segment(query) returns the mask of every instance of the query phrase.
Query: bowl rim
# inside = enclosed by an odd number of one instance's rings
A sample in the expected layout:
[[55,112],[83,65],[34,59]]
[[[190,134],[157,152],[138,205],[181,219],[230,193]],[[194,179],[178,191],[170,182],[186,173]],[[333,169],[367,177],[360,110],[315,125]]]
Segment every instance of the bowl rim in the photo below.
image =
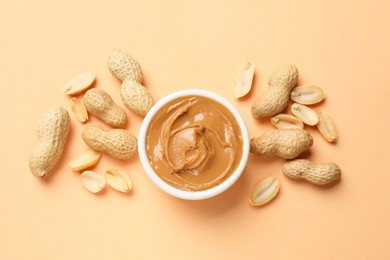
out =
[[[140,128],[138,140],[138,153],[142,167],[153,183],[165,192],[175,197],[188,200],[200,200],[210,198],[220,194],[228,189],[236,182],[243,172],[246,166],[248,160],[250,143],[248,129],[244,119],[238,110],[226,99],[218,94],[211,91],[200,89],[186,89],[173,92],[167,95],[154,104],[144,118]],[[223,105],[228,108],[235,118],[240,128],[242,136],[243,142],[242,158],[235,171],[223,182],[209,189],[200,191],[186,191],[172,186],[160,178],[154,171],[150,164],[146,150],[146,139],[149,126],[156,113],[166,104],[171,101],[184,96],[200,96],[209,98]]]

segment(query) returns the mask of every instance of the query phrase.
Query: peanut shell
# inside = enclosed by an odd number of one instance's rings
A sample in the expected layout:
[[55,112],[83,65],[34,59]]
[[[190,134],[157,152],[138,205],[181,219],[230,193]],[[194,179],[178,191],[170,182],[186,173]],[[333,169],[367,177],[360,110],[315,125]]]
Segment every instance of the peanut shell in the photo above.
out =
[[298,77],[298,72],[297,68],[293,65],[287,65],[280,68],[273,73],[270,78],[269,83],[268,89],[255,99],[251,109],[252,116],[256,119],[259,119],[263,117],[273,116],[283,111],[286,107],[288,102],[291,89],[295,87]]
[[70,128],[70,117],[68,112],[63,107],[53,107],[46,112],[40,122],[37,132],[38,145],[33,152],[30,159],[29,166],[32,173],[37,177],[45,177],[48,173],[58,162],[62,154],[68,135]]
[[141,68],[138,62],[128,54],[119,49],[115,49],[109,53],[107,61],[107,66],[112,75],[122,81],[129,80],[134,80],[138,82],[142,82],[143,75],[142,74]]
[[287,159],[292,159],[297,157],[304,151],[310,148],[313,144],[313,139],[311,135],[306,131],[302,129],[276,129],[268,132],[264,134],[257,138],[252,138],[250,141],[250,150],[254,155],[267,157],[272,156],[278,156]]
[[101,152],[105,152],[116,158],[124,160],[130,158],[134,155],[137,150],[137,138],[132,134],[126,130],[120,129],[107,130],[101,126],[97,125],[91,125],[85,127],[82,133],[82,137],[85,143],[92,149]]
[[100,119],[106,123],[114,127],[118,127],[122,126],[126,123],[127,117],[125,110],[121,107],[114,103],[110,95],[105,91],[101,89],[95,89],[97,88],[88,90],[84,96],[83,101],[87,110],[92,114]]
[[340,180],[341,176],[341,172],[340,167],[336,164],[332,162],[321,163],[316,165],[309,161],[304,159],[297,159],[295,160],[289,161],[284,164],[282,168],[285,175],[293,179],[301,179],[306,180],[314,184],[319,185],[324,185]]
[[137,114],[141,116],[145,116],[152,106],[153,102],[151,94],[147,91],[145,87],[135,80],[127,80],[122,83],[121,89],[121,93],[122,101],[127,108]]

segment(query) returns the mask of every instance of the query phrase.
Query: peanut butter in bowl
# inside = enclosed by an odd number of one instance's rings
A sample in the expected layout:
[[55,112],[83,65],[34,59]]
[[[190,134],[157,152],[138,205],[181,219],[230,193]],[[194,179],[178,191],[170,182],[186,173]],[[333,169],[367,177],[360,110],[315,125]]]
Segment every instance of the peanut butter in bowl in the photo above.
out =
[[225,100],[212,92],[200,90],[188,90],[174,93],[157,103],[146,117],[141,127],[139,145],[141,162],[148,174],[157,185],[168,193],[177,197],[188,199],[199,199],[214,196],[225,190],[235,182],[241,174],[246,164],[249,148],[249,139],[245,123],[235,108]]
[[147,134],[146,147],[150,163],[155,172],[165,181],[173,186],[184,190],[195,191],[204,190],[215,186],[231,175],[237,167],[242,155],[242,136],[241,131],[234,117],[228,109],[210,98],[199,96],[186,96],[174,100],[165,105],[152,120]]

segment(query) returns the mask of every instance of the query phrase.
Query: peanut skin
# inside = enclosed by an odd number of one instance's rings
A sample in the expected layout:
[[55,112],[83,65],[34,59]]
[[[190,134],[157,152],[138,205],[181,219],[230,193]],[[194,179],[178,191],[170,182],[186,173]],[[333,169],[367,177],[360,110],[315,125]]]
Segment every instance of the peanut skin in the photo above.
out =
[[103,90],[94,88],[87,91],[84,96],[83,101],[88,112],[89,112],[99,118],[106,123],[114,127],[119,127],[125,124],[127,117],[125,110],[121,107],[115,104],[109,94]]
[[68,112],[63,107],[53,107],[46,112],[40,122],[37,132],[38,145],[33,152],[29,163],[30,171],[37,177],[45,177],[60,159],[68,134],[70,127],[70,117]]
[[141,68],[137,61],[129,55],[120,50],[113,50],[109,55],[107,61],[107,65],[109,70],[113,75],[115,77],[122,81],[121,90],[122,101],[128,109],[139,115],[144,116],[150,109],[153,104],[152,97],[145,87],[141,84],[143,76],[142,73]]
[[250,152],[258,156],[273,156],[275,155],[287,159],[292,159],[297,157],[304,151],[310,148],[313,143],[313,139],[311,135],[306,131],[302,129],[276,129],[268,132],[257,138],[252,138],[250,142]]
[[271,76],[269,82],[269,86],[267,90],[255,99],[251,109],[252,115],[255,119],[259,119],[263,117],[273,116],[281,112],[286,108],[291,90],[295,87],[298,77],[298,72],[297,68],[293,65],[287,65],[275,71]]
[[135,136],[126,130],[121,129],[105,130],[102,126],[96,125],[92,125],[84,128],[82,133],[82,137],[85,143],[92,149],[100,152],[104,152],[109,154],[114,157],[123,160],[131,158],[135,153],[137,149],[137,140]]
[[295,159],[297,160],[290,161],[285,163],[282,168],[285,175],[293,179],[303,179],[317,185],[324,185],[340,180],[341,176],[341,171],[338,165],[332,162],[321,163],[316,165],[309,161],[304,159]]

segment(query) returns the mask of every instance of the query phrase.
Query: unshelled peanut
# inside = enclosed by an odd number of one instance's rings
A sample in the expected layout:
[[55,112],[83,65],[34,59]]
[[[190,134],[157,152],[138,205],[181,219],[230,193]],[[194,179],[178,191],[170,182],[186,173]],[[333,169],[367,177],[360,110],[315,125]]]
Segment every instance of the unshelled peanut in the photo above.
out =
[[341,176],[341,172],[340,167],[336,164],[332,162],[321,163],[316,165],[308,160],[304,159],[297,159],[290,161],[286,162],[283,166],[283,171],[285,175],[293,179],[303,179],[317,185],[324,185],[340,180]]
[[107,153],[116,158],[125,160],[131,158],[135,153],[137,149],[137,140],[135,136],[126,130],[120,129],[107,130],[102,127],[103,126],[95,125],[85,127],[82,133],[82,137],[85,143],[92,149],[98,151]]
[[257,138],[252,138],[250,142],[250,152],[258,156],[273,156],[275,155],[287,159],[292,159],[298,156],[303,152],[311,147],[313,143],[313,139],[311,135],[306,131],[302,129],[275,129],[268,132]]
[[145,116],[151,107],[153,103],[151,94],[147,90],[142,84],[142,79],[143,77],[140,65],[136,60],[126,53],[120,50],[115,49],[108,55],[107,64],[109,70],[113,75],[115,77],[122,81],[121,90],[121,94],[122,100],[126,107],[130,110],[139,115]]
[[68,112],[63,107],[53,107],[46,112],[40,122],[37,133],[38,144],[31,156],[29,166],[32,173],[37,177],[45,177],[48,173],[55,165],[61,157],[70,127],[70,117]]
[[298,72],[297,68],[293,65],[287,65],[282,67],[273,73],[270,78],[269,83],[268,89],[255,99],[251,109],[252,115],[255,119],[259,119],[263,117],[273,116],[283,111],[286,107],[288,102],[291,89],[295,87],[298,77]]
[[113,99],[111,97],[105,90],[99,89],[94,88],[87,91],[84,96],[83,101],[88,112],[94,115],[106,123],[114,127],[118,127],[122,126],[126,123],[127,117],[125,110],[121,107],[114,103]]

